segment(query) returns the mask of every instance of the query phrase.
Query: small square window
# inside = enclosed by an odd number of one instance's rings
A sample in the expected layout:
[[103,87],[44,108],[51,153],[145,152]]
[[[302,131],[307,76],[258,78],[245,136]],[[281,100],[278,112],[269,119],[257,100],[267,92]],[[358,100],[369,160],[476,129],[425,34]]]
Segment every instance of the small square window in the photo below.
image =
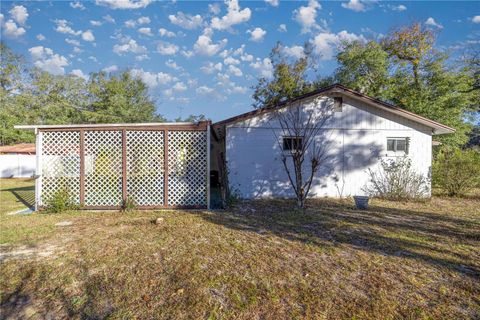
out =
[[303,146],[303,139],[300,137],[283,137],[283,149],[284,151],[301,150]]
[[335,97],[333,98],[334,102],[334,112],[342,112],[342,109],[343,101],[342,97]]
[[391,155],[399,156],[408,154],[409,142],[409,138],[387,138],[387,152]]

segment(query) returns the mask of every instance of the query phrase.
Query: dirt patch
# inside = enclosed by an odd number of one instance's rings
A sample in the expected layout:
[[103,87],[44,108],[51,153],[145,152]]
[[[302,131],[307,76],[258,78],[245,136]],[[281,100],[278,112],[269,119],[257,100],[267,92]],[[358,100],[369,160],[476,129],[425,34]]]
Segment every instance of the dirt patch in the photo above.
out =
[[6,245],[2,245],[0,248],[0,263],[5,261],[23,259],[21,260],[30,259],[35,259],[52,258],[59,254],[61,248],[57,245],[51,244],[42,244],[37,246],[17,246],[13,247]]

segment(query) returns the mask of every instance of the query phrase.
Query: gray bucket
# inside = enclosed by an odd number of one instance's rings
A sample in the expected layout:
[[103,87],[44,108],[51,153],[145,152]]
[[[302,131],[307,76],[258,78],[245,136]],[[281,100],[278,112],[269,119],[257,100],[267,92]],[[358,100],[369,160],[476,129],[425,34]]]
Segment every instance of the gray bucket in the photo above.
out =
[[363,210],[368,209],[369,196],[354,196],[353,199],[354,197],[355,204],[357,209],[361,209]]

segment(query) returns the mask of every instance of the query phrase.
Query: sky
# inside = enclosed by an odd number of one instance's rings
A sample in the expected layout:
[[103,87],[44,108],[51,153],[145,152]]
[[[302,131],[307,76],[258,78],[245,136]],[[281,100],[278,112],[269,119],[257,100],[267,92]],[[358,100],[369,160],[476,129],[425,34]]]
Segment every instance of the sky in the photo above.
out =
[[272,68],[268,55],[277,42],[281,40],[283,53],[294,58],[302,57],[304,43],[310,43],[320,60],[315,75],[330,75],[336,68],[335,55],[342,40],[364,40],[379,39],[393,29],[418,21],[438,33],[437,48],[448,51],[455,57],[468,47],[480,46],[480,1],[391,1],[387,2],[355,0],[337,1],[286,1],[276,0],[207,2],[203,1],[184,1],[164,2],[148,0],[97,0],[92,1],[4,1],[0,2],[1,38],[13,50],[24,55],[31,64],[54,74],[70,74],[87,79],[90,73],[99,71],[116,72],[128,69],[133,75],[142,79],[148,85],[150,94],[156,103],[157,111],[168,119],[202,114],[216,122],[252,109],[252,88],[260,77],[271,77]]

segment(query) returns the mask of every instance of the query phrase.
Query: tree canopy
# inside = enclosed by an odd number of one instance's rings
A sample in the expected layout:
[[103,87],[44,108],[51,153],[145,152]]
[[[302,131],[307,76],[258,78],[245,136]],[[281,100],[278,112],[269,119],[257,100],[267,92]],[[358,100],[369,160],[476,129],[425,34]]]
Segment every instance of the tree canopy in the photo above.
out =
[[14,53],[2,42],[0,48],[1,61],[0,86],[0,144],[8,144],[34,141],[33,133],[14,129],[15,124],[62,124],[144,122],[164,121],[164,118],[156,113],[155,106],[148,94],[148,88],[141,80],[135,77],[127,70],[114,74],[108,74],[101,72],[92,74],[88,80],[72,75],[53,75],[49,73],[28,65],[23,57]]
[[391,31],[383,40],[366,42],[356,41],[343,43],[336,57],[338,66],[332,76],[318,77],[314,82],[308,79],[310,60],[315,58],[307,53],[303,59],[288,59],[278,53],[281,43],[272,50],[272,56],[280,56],[282,59],[272,59],[273,69],[273,79],[260,78],[254,89],[254,108],[269,107],[284,99],[293,98],[322,86],[336,82],[371,96],[394,104],[407,110],[455,128],[454,134],[440,136],[436,138],[444,144],[452,146],[464,146],[467,142],[474,123],[473,119],[479,119],[480,103],[479,56],[478,52],[472,52],[462,60],[451,60],[448,53],[435,50],[436,33],[424,28],[418,23]]

